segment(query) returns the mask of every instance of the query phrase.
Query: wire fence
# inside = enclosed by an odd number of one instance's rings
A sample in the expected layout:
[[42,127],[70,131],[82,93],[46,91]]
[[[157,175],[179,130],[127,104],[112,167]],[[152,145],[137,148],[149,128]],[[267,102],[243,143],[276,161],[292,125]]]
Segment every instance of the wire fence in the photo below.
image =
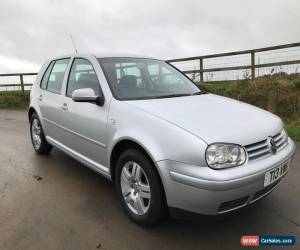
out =
[[[227,53],[215,54],[200,56],[167,60],[186,74],[194,81],[209,82],[232,80],[239,80],[277,74],[300,74],[300,43],[291,43],[293,44],[288,44],[249,50],[229,52]],[[12,74],[0,74],[0,91],[23,91],[30,90],[37,74],[38,73],[14,73]]]
[[300,74],[300,43],[291,43],[293,44],[288,44],[249,50],[229,52],[227,53],[215,54],[193,57],[172,59],[168,61],[185,73],[192,79],[195,81],[208,82],[232,80],[238,80],[259,77],[267,75],[280,74]]
[[38,73],[14,73],[10,74],[0,74],[0,91],[20,91],[24,92],[25,91],[30,90],[33,83],[37,74]]

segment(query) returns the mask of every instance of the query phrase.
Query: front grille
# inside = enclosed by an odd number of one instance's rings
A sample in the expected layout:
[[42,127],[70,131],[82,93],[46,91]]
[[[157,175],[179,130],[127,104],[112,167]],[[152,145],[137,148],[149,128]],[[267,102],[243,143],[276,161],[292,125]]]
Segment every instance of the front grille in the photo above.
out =
[[262,197],[275,188],[275,186],[281,181],[279,180],[270,185],[255,193],[254,196],[253,196],[251,201],[254,201]]
[[[251,144],[245,146],[246,149],[248,154],[249,160],[253,160],[268,156],[269,155],[271,155],[267,141],[267,139]],[[278,151],[282,149],[286,146],[287,142],[284,141],[284,138],[283,138],[281,133],[279,133],[274,136],[273,137],[275,141],[276,146]]]
[[249,196],[247,196],[237,199],[225,202],[224,202],[219,206],[218,211],[219,212],[223,212],[233,209],[237,208],[244,205],[247,201],[249,198]]

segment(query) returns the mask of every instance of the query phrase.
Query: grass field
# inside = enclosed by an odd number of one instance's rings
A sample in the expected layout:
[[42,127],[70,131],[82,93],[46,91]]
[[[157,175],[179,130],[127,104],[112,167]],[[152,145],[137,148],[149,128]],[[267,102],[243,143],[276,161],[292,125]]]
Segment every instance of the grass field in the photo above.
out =
[[300,142],[300,126],[291,126],[287,128],[287,131],[290,137],[294,139],[295,141]]
[[[204,84],[200,84],[200,87],[212,93],[225,96],[242,101],[246,102],[270,111],[276,114],[282,118],[287,126],[287,130],[291,138],[300,142],[300,75],[284,75],[282,76],[263,77],[254,80],[232,81]],[[29,102],[29,91],[25,91],[25,93],[18,91],[10,91],[8,92],[0,92],[0,109],[27,109]]]
[[29,104],[29,97],[30,93],[29,91],[25,91],[23,94],[21,91],[9,91],[1,92],[0,90],[0,109],[27,109],[27,108]]

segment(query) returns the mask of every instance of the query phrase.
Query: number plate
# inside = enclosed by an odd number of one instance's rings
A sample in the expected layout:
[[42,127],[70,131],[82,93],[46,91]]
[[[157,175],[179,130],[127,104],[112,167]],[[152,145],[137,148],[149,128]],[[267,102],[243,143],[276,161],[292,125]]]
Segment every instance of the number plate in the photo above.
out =
[[273,183],[281,178],[288,170],[289,166],[289,162],[287,162],[282,165],[278,167],[272,169],[265,174],[264,184],[264,188],[265,187]]

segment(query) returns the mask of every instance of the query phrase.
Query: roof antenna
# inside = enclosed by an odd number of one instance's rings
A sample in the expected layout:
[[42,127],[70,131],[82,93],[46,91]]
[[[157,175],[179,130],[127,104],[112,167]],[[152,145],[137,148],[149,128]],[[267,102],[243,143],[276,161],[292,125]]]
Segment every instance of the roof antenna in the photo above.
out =
[[74,41],[72,35],[70,35],[70,38],[74,47],[76,53],[78,53],[78,50],[77,49]]

